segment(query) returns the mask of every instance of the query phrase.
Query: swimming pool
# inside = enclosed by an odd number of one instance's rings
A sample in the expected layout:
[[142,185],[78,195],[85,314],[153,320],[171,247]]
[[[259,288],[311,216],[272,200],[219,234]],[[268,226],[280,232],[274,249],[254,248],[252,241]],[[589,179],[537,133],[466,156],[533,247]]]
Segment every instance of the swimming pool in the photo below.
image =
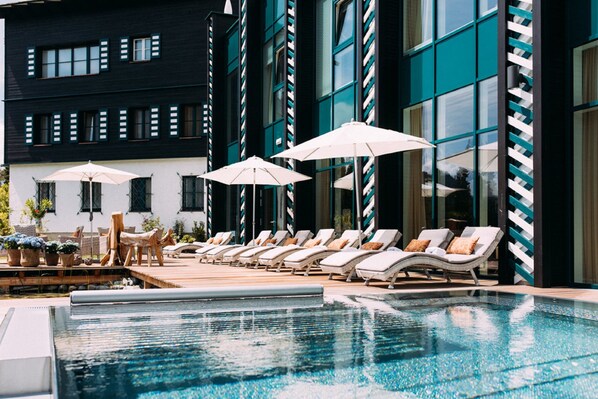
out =
[[339,296],[319,298],[260,301],[186,302],[174,304],[128,305],[52,309],[57,362],[59,398],[124,397],[157,398],[309,398],[387,397],[398,398],[513,397],[594,398],[598,389],[598,305],[482,291],[454,292],[421,295]]

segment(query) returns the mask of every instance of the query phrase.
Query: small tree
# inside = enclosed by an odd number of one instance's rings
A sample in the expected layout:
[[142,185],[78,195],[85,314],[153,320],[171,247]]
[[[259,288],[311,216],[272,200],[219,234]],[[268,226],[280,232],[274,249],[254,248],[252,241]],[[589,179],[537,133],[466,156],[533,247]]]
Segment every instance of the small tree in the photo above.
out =
[[9,206],[9,183],[5,183],[0,185],[0,235],[4,236],[12,233],[12,229],[9,218],[12,211]]
[[39,231],[43,231],[43,219],[48,211],[48,210],[52,208],[53,204],[49,199],[45,198],[40,201],[38,205],[33,198],[30,198],[25,201],[25,206],[22,211],[23,216],[27,217],[31,223],[34,221]]

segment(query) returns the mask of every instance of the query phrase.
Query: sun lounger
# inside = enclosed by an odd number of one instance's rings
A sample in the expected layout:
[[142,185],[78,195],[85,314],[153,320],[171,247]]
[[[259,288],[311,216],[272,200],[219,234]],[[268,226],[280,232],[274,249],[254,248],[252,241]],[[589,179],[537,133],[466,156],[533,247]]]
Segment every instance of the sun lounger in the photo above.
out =
[[[275,250],[275,248],[269,247],[261,248],[263,247],[258,247],[246,251],[241,254],[238,259],[238,263],[247,267],[254,266],[254,268],[258,268],[259,264],[258,261],[260,256],[270,251]],[[294,238],[298,242],[288,245],[301,246],[309,239],[314,236],[312,232],[308,230],[300,230],[295,234]],[[279,247],[284,246],[286,239],[280,243]]]
[[229,244],[233,237],[233,232],[226,232],[220,237],[222,240],[220,243],[216,244],[213,243],[206,245],[199,249],[195,250],[195,257],[201,259],[199,260],[203,259],[204,255],[211,250],[217,247],[222,246],[229,245]]
[[254,253],[258,254],[270,249],[271,249],[275,246],[280,246],[287,239],[289,235],[288,231],[284,230],[278,230],[272,238],[277,241],[267,244],[263,241],[259,246],[250,248],[245,247],[241,247],[233,249],[225,253],[222,259],[221,263],[229,264],[232,266],[238,264],[239,258],[247,253]]
[[479,238],[472,254],[470,255],[450,254],[442,255],[426,253],[402,252],[385,252],[369,257],[356,266],[356,274],[365,279],[367,285],[371,279],[386,281],[390,280],[389,289],[393,289],[399,273],[414,268],[439,269],[444,271],[449,282],[448,272],[469,272],[476,285],[480,285],[473,269],[485,263],[495,250],[503,235],[502,231],[496,227],[466,227],[460,237],[475,237]]
[[[305,249],[305,246],[293,245],[273,249],[261,255],[258,259],[258,263],[265,266],[267,272],[270,268],[277,267],[275,271],[280,272],[283,265],[284,258],[295,252]],[[321,229],[312,240],[320,240],[319,245],[326,245],[334,239],[335,233],[334,229]]]
[[[305,270],[304,275],[308,276],[311,269],[318,266],[319,261],[341,250],[332,247],[334,241],[325,246],[318,246],[301,250],[291,254],[284,259],[284,266],[292,269],[292,274],[295,274],[299,270]],[[345,247],[354,247],[358,245],[360,236],[362,233],[357,230],[346,230],[339,239],[342,240],[347,240]]]
[[[194,251],[201,248],[212,245],[209,239],[208,241],[204,242],[183,243],[179,243],[175,245],[164,247],[164,254],[169,257],[179,257],[182,252],[189,251]],[[232,238],[232,232],[219,232],[212,238],[215,239],[222,238],[222,243],[218,245],[225,245],[229,243]],[[211,246],[214,247],[215,245]]]
[[204,260],[208,262],[215,263],[216,261],[220,261],[227,252],[240,247],[246,248],[250,248],[261,244],[266,240],[270,239],[271,235],[271,230],[262,230],[259,234],[255,239],[255,244],[253,239],[246,246],[236,244],[232,245],[221,245],[210,250],[206,252],[204,257],[199,261]]
[[350,282],[355,275],[355,266],[360,262],[366,258],[374,255],[391,247],[394,247],[402,235],[398,230],[394,229],[387,230],[386,229],[377,230],[369,242],[383,244],[379,250],[367,250],[361,249],[353,251],[340,251],[329,256],[320,261],[319,265],[322,271],[329,273],[329,279],[332,279],[333,275],[338,275],[347,276],[345,281]]

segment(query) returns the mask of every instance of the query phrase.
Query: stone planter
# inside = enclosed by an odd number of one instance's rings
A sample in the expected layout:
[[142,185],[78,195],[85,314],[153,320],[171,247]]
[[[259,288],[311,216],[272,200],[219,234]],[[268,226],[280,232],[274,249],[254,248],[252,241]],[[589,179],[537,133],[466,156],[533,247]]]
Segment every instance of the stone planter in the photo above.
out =
[[28,267],[35,267],[39,266],[40,262],[40,249],[21,249],[21,266]]
[[48,266],[57,266],[59,261],[59,254],[53,253],[46,253],[45,256],[45,264]]
[[9,266],[20,266],[21,256],[21,251],[18,249],[7,249],[7,261]]
[[67,267],[72,267],[74,264],[74,260],[75,254],[59,254],[62,266]]

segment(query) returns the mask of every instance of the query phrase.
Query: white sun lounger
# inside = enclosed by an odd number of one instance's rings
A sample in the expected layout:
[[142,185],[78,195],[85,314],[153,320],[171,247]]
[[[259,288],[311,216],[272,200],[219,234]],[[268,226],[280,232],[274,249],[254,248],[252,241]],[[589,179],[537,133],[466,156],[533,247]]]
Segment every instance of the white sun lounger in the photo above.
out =
[[396,245],[402,234],[396,229],[379,229],[369,241],[372,242],[380,242],[383,246],[378,250],[368,250],[342,251],[333,254],[320,261],[319,265],[323,272],[329,273],[330,280],[335,274],[345,276],[348,283],[355,275],[354,269],[356,265],[364,259]]
[[199,249],[195,250],[195,257],[201,256],[205,254],[212,249],[218,247],[218,246],[227,245],[229,244],[233,237],[233,232],[224,232],[221,237],[223,241],[219,244],[210,244],[206,245]]
[[448,254],[444,256],[426,253],[400,252],[385,252],[369,257],[356,266],[356,274],[365,279],[367,285],[371,279],[386,281],[390,280],[389,289],[393,289],[399,273],[412,268],[439,269],[444,271],[449,282],[450,278],[446,272],[470,272],[475,284],[480,285],[474,270],[486,261],[495,250],[503,235],[502,231],[496,227],[466,227],[460,237],[480,237],[472,255]]
[[[311,269],[318,266],[321,260],[341,250],[331,249],[326,246],[320,246],[305,249],[295,252],[284,258],[284,267],[292,268],[292,274],[295,274],[299,270],[305,270],[304,275],[308,276]],[[359,239],[362,234],[357,230],[345,230],[339,239],[349,240],[345,247],[356,247],[359,243]]]
[[250,248],[244,247],[235,248],[231,250],[226,252],[222,258],[221,263],[225,263],[233,266],[239,263],[239,258],[247,253],[261,253],[264,251],[272,249],[275,246],[280,246],[286,239],[289,235],[288,231],[284,230],[278,230],[273,237],[276,241],[275,243],[266,245],[260,244],[259,246]]
[[[248,249],[249,248],[255,247],[254,240],[251,240],[246,246],[238,245],[239,244],[231,245],[221,245],[211,250],[206,253],[204,259],[209,262],[214,263],[217,261],[221,261],[223,257],[227,252],[240,247]],[[255,238],[255,242],[262,243],[268,239],[272,236],[270,230],[264,230],[259,233],[259,235]]]
[[[260,247],[256,248],[250,249],[241,254],[238,259],[238,263],[247,267],[254,266],[254,268],[258,268],[258,260],[260,256],[267,252],[276,249],[271,247]],[[295,245],[301,246],[303,243],[313,236],[312,232],[308,230],[299,230],[295,235],[297,242]],[[279,246],[283,246],[286,239],[281,242]]]
[[[214,247],[215,245],[204,242],[194,242],[192,243],[178,243],[175,245],[170,245],[163,248],[163,252],[165,256],[172,257],[179,257],[182,252],[189,251],[194,251],[202,248],[208,246]],[[212,238],[222,238],[223,240],[220,245],[225,245],[229,243],[232,238],[232,232],[219,232]]]
[[[276,272],[280,272],[283,265],[284,258],[292,253],[305,249],[304,246],[294,245],[287,246],[276,248],[266,252],[258,258],[258,263],[265,266],[265,270],[268,271],[269,269],[277,266]],[[320,239],[320,245],[326,245],[334,239],[335,233],[334,229],[320,229],[313,239],[315,240]]]

